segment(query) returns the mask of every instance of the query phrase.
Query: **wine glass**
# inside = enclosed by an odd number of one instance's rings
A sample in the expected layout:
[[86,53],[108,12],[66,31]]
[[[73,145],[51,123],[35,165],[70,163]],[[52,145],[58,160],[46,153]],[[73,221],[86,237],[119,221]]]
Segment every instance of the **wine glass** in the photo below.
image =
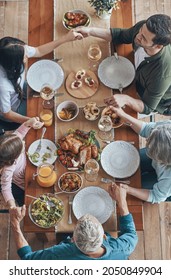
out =
[[50,84],[46,83],[44,83],[41,87],[40,91],[40,95],[41,97],[47,105],[50,105],[51,104],[50,100],[54,97],[55,92]]
[[113,126],[113,124],[111,119],[108,115],[105,115],[101,116],[101,117],[98,123],[99,132],[99,136],[102,140],[106,140],[110,138],[112,135],[111,131]]
[[97,161],[94,159],[89,159],[85,164],[84,168],[85,176],[86,180],[88,181],[92,181],[92,182],[97,180],[98,176],[99,169],[99,165]]
[[98,44],[92,44],[89,46],[88,53],[88,58],[90,61],[90,68],[93,68],[93,70],[97,70],[98,62],[101,58],[102,54],[100,47]]

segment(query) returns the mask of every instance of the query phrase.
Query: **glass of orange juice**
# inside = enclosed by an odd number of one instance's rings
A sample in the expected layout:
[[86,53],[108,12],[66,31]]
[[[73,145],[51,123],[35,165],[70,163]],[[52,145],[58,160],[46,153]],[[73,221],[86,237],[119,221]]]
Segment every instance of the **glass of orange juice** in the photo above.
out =
[[43,123],[44,121],[44,125],[47,127],[52,125],[53,119],[53,114],[51,110],[47,109],[43,109],[40,113],[40,118]]
[[35,174],[33,174],[33,178],[37,177],[36,179],[39,185],[43,187],[50,187],[54,185],[57,179],[57,175],[55,171],[54,170],[54,166],[50,164],[46,163],[42,164],[37,168],[37,173]]

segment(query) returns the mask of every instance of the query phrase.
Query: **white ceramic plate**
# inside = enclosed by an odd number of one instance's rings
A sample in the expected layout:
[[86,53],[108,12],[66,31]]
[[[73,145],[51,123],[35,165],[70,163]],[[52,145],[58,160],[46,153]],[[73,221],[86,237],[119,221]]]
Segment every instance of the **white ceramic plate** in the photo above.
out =
[[[37,147],[39,143],[40,138],[31,144],[28,149],[28,157],[30,161],[31,161],[33,165],[38,166],[41,164],[46,163],[53,164],[55,161],[57,157],[56,153],[57,149],[56,145],[51,141],[47,139],[42,139],[42,147],[39,153],[40,157],[36,159],[39,161],[38,162],[34,162],[31,157],[30,155],[33,155],[36,150]],[[48,157],[46,161],[43,161],[43,157],[45,153],[49,153],[50,154],[50,158],[49,159]]]
[[129,177],[135,173],[139,166],[140,162],[140,157],[138,152],[136,148],[131,144],[127,142],[123,141],[114,141],[106,146],[103,150],[101,154],[101,164],[103,168],[106,172],[108,174],[115,178],[124,178]]
[[40,92],[42,85],[47,83],[51,85],[51,87],[55,90],[59,88],[62,84],[64,80],[64,74],[63,70],[60,65],[59,66],[56,62],[49,60],[45,59],[36,62],[29,67],[27,74],[27,81],[30,87],[34,90],[38,92]]
[[73,202],[73,212],[76,218],[78,219],[82,216],[86,214],[90,214],[94,216],[98,219],[100,223],[104,223],[108,220],[112,213],[113,209],[113,202],[111,198],[108,193],[104,190],[102,188],[93,186],[89,186],[79,191],[75,196]]
[[135,74],[135,69],[133,65],[127,58],[120,56],[119,55],[117,60],[115,56],[110,56],[112,57],[108,57],[101,62],[98,69],[98,76],[102,83],[107,86],[111,88],[117,89],[127,87],[134,80]]

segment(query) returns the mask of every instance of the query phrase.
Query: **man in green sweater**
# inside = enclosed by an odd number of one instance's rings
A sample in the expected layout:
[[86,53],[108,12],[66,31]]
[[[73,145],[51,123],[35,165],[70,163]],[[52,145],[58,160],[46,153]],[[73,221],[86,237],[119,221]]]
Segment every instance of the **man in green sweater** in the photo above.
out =
[[49,248],[33,252],[24,237],[20,228],[20,222],[23,218],[26,210],[24,205],[22,208],[18,207],[12,207],[10,210],[11,223],[16,244],[20,258],[24,260],[123,260],[128,258],[135,248],[138,240],[132,215],[129,212],[126,199],[126,190],[113,183],[109,188],[109,193],[112,198],[116,200],[120,214],[120,235],[118,238],[114,238],[109,234],[104,232],[103,227],[96,218],[88,214],[81,217],[78,221],[74,230],[72,239],[69,237],[60,243]]
[[105,99],[105,103],[108,105],[112,105],[118,107],[128,106],[137,112],[145,114],[148,114],[155,111],[165,115],[171,115],[171,41],[171,19],[169,16],[162,14],[156,14],[145,20],[139,22],[132,27],[127,29],[115,28],[109,29],[105,29],[93,27],[77,27],[76,31],[81,33],[83,37],[92,36],[99,37],[115,44],[132,44],[134,52],[134,59],[136,71],[135,79],[138,98],[136,99],[124,94],[116,94],[109,98]]

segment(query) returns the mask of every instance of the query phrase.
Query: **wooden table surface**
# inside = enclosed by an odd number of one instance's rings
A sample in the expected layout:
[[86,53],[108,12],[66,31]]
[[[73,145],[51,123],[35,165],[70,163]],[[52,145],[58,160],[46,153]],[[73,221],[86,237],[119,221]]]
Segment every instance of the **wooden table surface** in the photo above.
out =
[[[53,25],[54,27],[53,18],[53,1],[41,0],[41,5],[39,0],[29,0],[29,45],[36,46],[51,41],[53,38]],[[129,0],[121,4],[120,10],[114,13],[111,18],[111,26],[122,26],[126,27],[131,26],[132,21],[131,14],[131,0]],[[25,189],[26,193],[31,195],[36,196],[44,192],[54,192],[53,188],[42,188],[37,185],[35,181],[33,181],[32,176],[36,169],[29,161],[27,161],[26,176],[26,185]],[[143,230],[142,203],[141,201],[131,196],[128,196],[128,203],[130,212],[133,214],[137,230]],[[53,141],[61,136],[63,131],[65,132],[71,127],[71,123],[62,123],[55,118],[54,125],[48,128],[45,137]],[[129,141],[134,141],[138,150],[139,144],[138,136],[127,126],[123,126],[115,131],[115,139]],[[42,100],[39,98],[34,98],[28,97],[28,116],[35,116],[35,114],[39,114],[42,108]],[[24,232],[41,232],[54,231],[53,228],[47,230],[39,228],[33,224],[27,214],[24,220]],[[90,127],[84,118],[81,109],[78,118],[72,123],[72,127],[88,130],[84,128]],[[64,218],[59,225],[59,231],[64,232],[72,231],[76,220],[73,216],[74,223],[70,226],[67,225],[68,209]],[[131,50],[130,46],[118,46],[117,48],[118,54],[122,55],[132,60]],[[41,131],[32,131],[28,135],[26,141],[26,148],[34,141],[40,138]],[[141,187],[140,178],[140,169],[131,177],[131,186],[139,188]],[[122,92],[135,96],[136,94],[134,85],[132,84]],[[56,161],[56,167],[59,175],[67,171]],[[65,97],[59,97],[62,99],[56,100],[57,104],[65,99],[72,99],[72,97],[65,95]],[[114,230],[110,225],[112,224],[110,220],[108,225],[104,225],[106,230]],[[91,128],[97,130],[97,121],[91,123]],[[61,197],[67,205],[68,196],[62,194]],[[94,185],[99,185],[104,188],[108,187],[100,183],[99,179]],[[32,199],[26,197],[25,200],[27,207]],[[60,47],[56,54],[59,55],[64,50]],[[81,107],[86,102],[80,101],[78,105]],[[101,169],[100,176],[105,176],[105,172]],[[107,90],[105,97],[111,94],[111,91]],[[45,57],[51,59],[54,55],[50,54]],[[135,112],[128,111],[131,115],[136,116]],[[84,180],[84,185],[86,186],[91,184]],[[69,70],[69,65],[66,63],[66,71]],[[35,60],[28,61],[30,66]],[[104,86],[98,90],[106,90]],[[93,99],[99,99],[94,95]],[[66,62],[61,66],[64,68]],[[59,90],[66,90],[63,87]],[[67,0],[68,4],[71,1]]]

